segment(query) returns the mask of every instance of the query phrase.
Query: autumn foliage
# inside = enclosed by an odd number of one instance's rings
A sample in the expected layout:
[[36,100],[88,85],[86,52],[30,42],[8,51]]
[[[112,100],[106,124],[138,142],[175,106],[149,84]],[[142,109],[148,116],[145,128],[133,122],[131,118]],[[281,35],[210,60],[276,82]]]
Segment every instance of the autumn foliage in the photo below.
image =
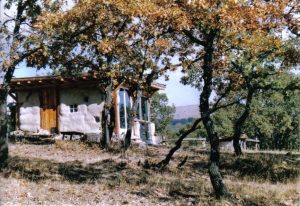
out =
[[[187,73],[193,70],[200,92],[200,106],[201,120],[206,130],[211,146],[209,174],[217,197],[230,196],[219,171],[219,135],[214,128],[214,122],[210,115],[219,108],[229,106],[246,99],[250,100],[257,89],[262,89],[271,85],[263,80],[271,75],[277,75],[295,65],[299,62],[294,60],[299,54],[299,48],[286,49],[287,39],[299,38],[299,2],[295,0],[266,1],[260,0],[183,0],[177,1],[141,0],[137,1],[131,0],[79,0],[75,5],[68,9],[63,6],[55,12],[46,8],[34,23],[33,28],[37,31],[30,37],[35,40],[26,44],[27,48],[39,48],[27,57],[27,65],[41,67],[49,66],[58,70],[64,75],[75,75],[84,72],[88,72],[101,78],[100,84],[105,88],[105,108],[102,115],[103,119],[102,127],[104,131],[103,141],[107,145],[112,134],[112,104],[111,91],[121,84],[127,84],[132,97],[137,98],[139,91],[149,89],[152,82],[169,71],[179,68]],[[214,101],[210,101],[213,92],[217,93]],[[222,104],[224,99],[231,100],[227,105]],[[238,141],[240,133],[239,129],[234,140]],[[174,64],[174,59],[178,59],[179,64]],[[236,98],[235,93],[240,93],[240,98]],[[242,119],[248,115],[248,103],[246,114]]]

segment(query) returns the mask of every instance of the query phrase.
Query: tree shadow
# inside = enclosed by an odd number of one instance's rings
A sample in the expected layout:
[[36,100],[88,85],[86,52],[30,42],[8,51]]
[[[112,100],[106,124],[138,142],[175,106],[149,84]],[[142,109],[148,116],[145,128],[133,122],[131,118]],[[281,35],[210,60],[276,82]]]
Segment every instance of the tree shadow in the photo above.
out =
[[43,145],[50,145],[55,143],[55,140],[51,137],[49,135],[31,136],[15,136],[13,135],[9,137],[9,142],[10,144],[14,144],[20,142],[22,142],[24,144]]
[[206,162],[193,162],[191,165],[192,169],[199,172],[207,173],[207,169],[209,168],[209,164]]
[[91,164],[83,165],[83,163],[79,161],[74,161],[62,163],[49,160],[42,159],[36,158],[28,158],[20,157],[14,156],[16,157],[10,157],[6,167],[2,169],[1,173],[6,177],[12,177],[24,179],[37,182],[43,180],[48,179],[60,181],[69,181],[79,183],[94,183],[99,180],[104,178],[107,180],[113,180],[116,174],[123,170],[130,170],[129,173],[134,172],[134,169],[129,168],[125,162],[118,162],[111,159],[108,159]]
[[88,182],[91,183],[95,182],[100,179],[104,178],[107,180],[111,180],[115,179],[115,174],[121,171],[130,168],[127,168],[127,164],[124,162],[117,162],[113,160],[109,159],[105,160],[84,166],[78,161],[73,162],[69,162],[62,164],[59,165],[58,172],[66,180],[78,183],[84,183]]
[[296,180],[299,177],[300,171],[299,163],[294,159],[283,155],[265,154],[246,154],[240,157],[236,157],[228,155],[227,157],[222,157],[220,162],[220,168],[223,174],[231,174],[235,173],[241,178],[250,178],[253,180],[267,180],[273,183],[282,182],[287,183],[287,182]]

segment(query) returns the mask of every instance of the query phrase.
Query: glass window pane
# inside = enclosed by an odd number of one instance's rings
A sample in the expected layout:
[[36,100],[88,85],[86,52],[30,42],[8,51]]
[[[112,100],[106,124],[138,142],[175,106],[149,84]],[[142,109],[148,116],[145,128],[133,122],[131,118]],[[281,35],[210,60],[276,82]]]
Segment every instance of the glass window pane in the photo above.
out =
[[125,100],[126,116],[126,125],[128,125],[128,122],[129,124],[131,113],[130,115],[131,111],[131,107],[130,98],[127,90],[124,90]]
[[141,103],[142,117],[143,120],[148,121],[148,105],[147,98],[143,97],[142,96]]
[[140,98],[136,98],[138,99],[136,100],[138,103],[136,111],[136,118],[139,119],[140,119]]
[[125,117],[124,104],[125,106],[124,97],[124,93],[125,93],[124,89],[120,89],[119,94],[120,104],[119,102],[119,107],[120,123],[120,128],[126,128],[125,121]]

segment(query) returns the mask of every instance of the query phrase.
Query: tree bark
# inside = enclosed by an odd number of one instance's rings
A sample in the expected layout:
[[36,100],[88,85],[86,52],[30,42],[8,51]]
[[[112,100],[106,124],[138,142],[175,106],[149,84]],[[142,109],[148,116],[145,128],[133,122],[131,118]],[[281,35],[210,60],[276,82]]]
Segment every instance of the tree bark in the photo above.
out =
[[3,83],[0,89],[0,164],[4,163],[7,160],[8,156],[8,145],[6,140],[7,134],[7,116],[7,98],[9,90],[9,83],[11,80],[13,75],[14,69],[14,67],[9,67],[11,68],[8,68],[5,75],[4,74]]
[[209,172],[210,179],[215,192],[217,198],[226,197],[230,195],[224,183],[221,175],[219,171],[219,155],[220,157],[219,148],[219,138],[217,134],[214,129],[213,121],[210,116],[211,115],[210,110],[209,99],[211,95],[213,86],[212,82],[213,78],[213,68],[212,64],[214,49],[214,42],[216,38],[218,30],[211,30],[207,36],[207,42],[204,48],[204,52],[205,52],[204,56],[203,67],[203,88],[200,97],[200,112],[203,119],[203,123],[206,130],[211,147],[210,155]]
[[7,110],[7,100],[6,102],[7,96],[7,92],[6,88],[1,88],[0,91],[0,166],[4,164],[2,163],[5,163],[8,157],[8,147],[6,139],[7,133],[7,116],[6,118]]
[[3,79],[3,83],[0,86],[0,164],[1,164],[7,160],[8,156],[8,147],[6,139],[7,133],[7,121],[6,117],[7,111],[7,98],[9,91],[9,84],[13,76],[14,70],[15,70],[15,66],[22,61],[28,56],[30,52],[17,59],[14,59],[15,54],[16,46],[15,44],[19,43],[21,37],[20,36],[20,32],[21,24],[27,19],[23,17],[24,12],[29,5],[29,1],[18,1],[16,10],[17,10],[15,21],[15,25],[13,31],[13,38],[11,44],[12,45],[10,49],[10,59],[12,63],[10,67],[6,68],[0,68],[5,74]]
[[110,147],[112,133],[113,123],[112,119],[113,117],[111,115],[113,107],[112,102],[112,82],[110,82],[105,89],[105,102],[104,107],[102,112],[101,127],[102,128],[101,143],[102,147],[106,148]]
[[7,103],[6,98],[7,100],[7,95],[8,93],[6,88],[1,88],[0,91],[0,137],[1,139],[5,139],[6,138],[7,130],[7,116],[6,118],[7,110]]
[[240,138],[242,134],[242,129],[250,113],[250,106],[253,98],[254,92],[255,91],[251,88],[249,88],[248,91],[245,108],[242,114],[239,118],[235,123],[234,127],[233,144],[234,149],[235,153],[237,156],[241,156],[243,153],[240,144]]

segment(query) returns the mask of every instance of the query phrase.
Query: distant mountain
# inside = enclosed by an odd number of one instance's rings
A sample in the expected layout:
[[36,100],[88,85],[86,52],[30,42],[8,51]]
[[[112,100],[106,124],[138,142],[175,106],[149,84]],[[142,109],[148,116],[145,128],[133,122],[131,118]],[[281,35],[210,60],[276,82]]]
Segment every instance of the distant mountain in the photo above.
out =
[[198,118],[200,117],[199,106],[197,105],[189,105],[187,106],[180,106],[176,107],[176,109],[175,114],[173,119],[176,120],[183,119],[194,118]]

